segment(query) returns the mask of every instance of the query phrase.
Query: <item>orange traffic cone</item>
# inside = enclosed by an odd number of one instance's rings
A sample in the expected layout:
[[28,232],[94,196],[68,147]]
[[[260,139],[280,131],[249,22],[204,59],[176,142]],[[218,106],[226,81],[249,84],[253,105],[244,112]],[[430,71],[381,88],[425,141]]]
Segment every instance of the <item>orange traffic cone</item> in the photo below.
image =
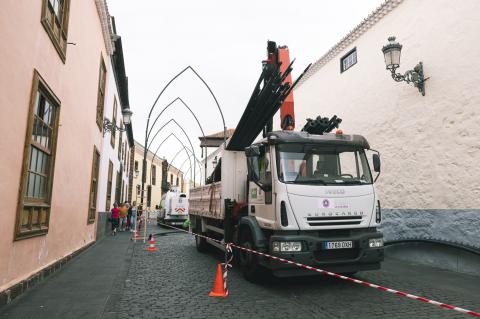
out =
[[228,296],[228,292],[224,284],[223,275],[221,264],[217,264],[217,270],[213,289],[209,294],[209,296],[214,297],[226,297]]
[[148,251],[156,251],[156,250],[154,242],[154,238],[152,234],[149,241],[149,244]]

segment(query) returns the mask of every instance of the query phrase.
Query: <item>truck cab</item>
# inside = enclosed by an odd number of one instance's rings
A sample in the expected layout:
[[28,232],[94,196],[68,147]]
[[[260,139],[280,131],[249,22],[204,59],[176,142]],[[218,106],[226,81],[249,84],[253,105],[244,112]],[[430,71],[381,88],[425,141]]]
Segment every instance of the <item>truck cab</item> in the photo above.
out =
[[[319,135],[293,131],[278,131],[268,133],[267,137],[245,149],[248,170],[247,185],[247,195],[248,215],[242,218],[236,240],[243,246],[261,250],[277,256],[296,261],[304,264],[342,273],[354,273],[360,270],[378,269],[383,258],[383,235],[377,229],[381,222],[381,208],[367,156],[371,149],[366,139],[361,135],[327,134]],[[259,265],[272,269],[277,276],[295,275],[306,271],[293,266],[264,258],[257,258],[248,253],[240,252],[240,261],[245,270],[253,275]],[[379,154],[374,152],[372,158],[373,165],[378,177],[380,170]]]

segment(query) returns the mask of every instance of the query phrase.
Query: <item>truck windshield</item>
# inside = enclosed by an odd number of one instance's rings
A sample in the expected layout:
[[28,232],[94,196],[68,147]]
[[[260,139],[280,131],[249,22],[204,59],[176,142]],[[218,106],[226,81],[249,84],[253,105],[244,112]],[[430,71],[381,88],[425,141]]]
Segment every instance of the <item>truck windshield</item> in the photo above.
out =
[[277,147],[277,167],[279,180],[285,183],[306,184],[331,185],[351,185],[372,184],[372,178],[364,150],[353,147],[345,146],[324,146],[305,144],[279,144]]

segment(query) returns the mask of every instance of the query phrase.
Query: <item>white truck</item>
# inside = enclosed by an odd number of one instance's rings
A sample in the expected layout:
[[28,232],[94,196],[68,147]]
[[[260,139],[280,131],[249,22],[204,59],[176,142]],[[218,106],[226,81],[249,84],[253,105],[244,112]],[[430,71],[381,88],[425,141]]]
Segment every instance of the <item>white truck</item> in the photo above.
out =
[[[380,158],[378,152],[371,150],[366,138],[359,135],[345,135],[340,129],[335,133],[330,133],[342,121],[335,116],[331,119],[318,117],[314,120],[309,120],[302,131],[294,131],[295,125],[292,89],[298,81],[292,82],[288,48],[269,41],[267,47],[268,59],[263,62],[263,71],[233,135],[220,150],[220,160],[209,180],[210,184],[190,190],[190,224],[193,231],[224,242],[232,242],[241,246],[335,272],[351,274],[363,270],[378,269],[384,257],[383,244],[383,234],[377,230],[382,218],[380,204],[366,153],[372,151],[373,170],[380,174]],[[314,274],[313,272],[251,253],[234,249],[235,256],[240,264],[247,279],[256,280],[266,268],[272,270],[274,275],[283,276]],[[208,243],[223,249],[223,246],[213,241],[196,236],[196,246],[199,251],[204,251]],[[272,117],[280,108],[281,130],[272,132]],[[263,139],[255,141],[263,128]]]
[[189,210],[189,206],[188,199],[186,194],[180,191],[179,187],[172,187],[169,191],[162,196],[161,205],[160,203],[161,208],[157,216],[157,222],[160,226],[160,223],[168,224],[173,225],[182,225],[188,218]]
[[[223,150],[221,160],[221,176],[220,181],[190,190],[190,218],[192,230],[198,233],[295,261],[333,271],[350,274],[362,270],[378,269],[383,258],[383,235],[377,229],[381,221],[381,209],[366,154],[370,147],[366,139],[358,135],[331,134],[315,135],[303,132],[285,131],[269,132],[267,137],[252,145],[243,152]],[[247,279],[255,279],[262,271],[262,267],[270,269],[278,276],[300,275],[307,272],[297,267],[241,251],[236,255]],[[203,251],[208,243],[215,245],[215,242],[196,237],[197,250]],[[374,170],[380,173],[380,158],[375,152],[372,157]]]

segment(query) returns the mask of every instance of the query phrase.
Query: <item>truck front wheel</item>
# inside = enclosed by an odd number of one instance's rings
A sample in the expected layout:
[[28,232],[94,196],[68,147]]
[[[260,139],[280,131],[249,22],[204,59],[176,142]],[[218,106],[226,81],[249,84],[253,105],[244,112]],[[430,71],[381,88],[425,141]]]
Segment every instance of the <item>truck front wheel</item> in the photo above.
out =
[[[258,255],[252,253],[244,250],[241,250],[238,252],[239,262],[243,272],[244,277],[249,281],[253,282],[257,282],[261,278],[264,271],[258,260]],[[253,241],[253,237],[249,229],[243,229],[240,234],[239,242],[242,247],[249,249],[255,250],[256,248]]]

